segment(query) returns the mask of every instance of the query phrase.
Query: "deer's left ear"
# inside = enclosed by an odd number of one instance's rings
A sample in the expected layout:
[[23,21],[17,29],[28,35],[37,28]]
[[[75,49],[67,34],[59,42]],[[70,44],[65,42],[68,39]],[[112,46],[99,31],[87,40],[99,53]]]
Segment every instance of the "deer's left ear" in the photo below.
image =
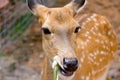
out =
[[65,6],[66,7],[71,10],[73,14],[75,13],[79,13],[84,7],[87,1],[88,0],[72,0],[70,3]]

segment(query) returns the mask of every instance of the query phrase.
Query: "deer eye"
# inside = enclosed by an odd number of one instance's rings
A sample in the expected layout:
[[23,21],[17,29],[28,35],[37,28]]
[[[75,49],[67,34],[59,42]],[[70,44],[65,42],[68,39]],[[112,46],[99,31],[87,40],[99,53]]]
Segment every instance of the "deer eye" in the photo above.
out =
[[43,33],[47,35],[47,34],[51,34],[50,30],[47,28],[42,28]]
[[78,28],[77,26],[74,32],[74,33],[78,33],[81,29],[81,27],[79,25]]

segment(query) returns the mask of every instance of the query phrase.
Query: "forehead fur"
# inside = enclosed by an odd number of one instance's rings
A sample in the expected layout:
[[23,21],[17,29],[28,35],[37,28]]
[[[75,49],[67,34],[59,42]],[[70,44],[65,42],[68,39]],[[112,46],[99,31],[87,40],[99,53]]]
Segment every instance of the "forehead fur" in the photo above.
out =
[[61,24],[68,22],[73,19],[72,18],[72,17],[70,13],[67,9],[61,8],[56,8],[58,9],[53,9],[50,13],[50,19],[52,19],[52,21],[55,21]]
[[44,23],[43,26],[44,28],[44,26],[48,27],[51,31],[56,32],[62,32],[60,31],[64,32],[73,30],[74,27],[80,25],[78,23],[71,14],[69,10],[65,8],[51,8],[53,9],[49,9],[51,10],[49,11]]

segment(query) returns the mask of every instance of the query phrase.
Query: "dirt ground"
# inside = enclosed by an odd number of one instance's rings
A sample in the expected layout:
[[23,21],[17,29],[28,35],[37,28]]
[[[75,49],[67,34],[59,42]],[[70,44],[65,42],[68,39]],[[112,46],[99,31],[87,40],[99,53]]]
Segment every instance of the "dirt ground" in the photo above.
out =
[[[3,49],[5,56],[0,58],[0,80],[40,80],[41,71],[42,63],[43,65],[42,61],[44,58],[43,52],[41,44],[41,30],[40,26],[37,22],[36,20],[35,20],[32,25],[19,39],[13,42],[11,40],[9,44],[7,44],[7,47]],[[114,61],[113,62],[109,71],[109,74],[107,75],[111,76],[112,80],[120,80],[120,0],[88,0],[88,3],[84,10],[80,13],[97,13],[103,15],[104,15],[109,19],[113,26],[117,34],[118,42],[118,47],[117,54]],[[51,76],[50,79],[48,80],[52,80],[51,77],[53,76],[49,75]],[[47,72],[51,72],[50,70]]]

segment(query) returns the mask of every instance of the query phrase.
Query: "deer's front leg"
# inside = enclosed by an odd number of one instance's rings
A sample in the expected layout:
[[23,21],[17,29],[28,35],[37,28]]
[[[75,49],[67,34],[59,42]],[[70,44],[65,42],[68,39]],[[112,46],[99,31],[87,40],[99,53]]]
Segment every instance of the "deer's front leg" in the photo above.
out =
[[43,61],[42,70],[41,75],[41,79],[39,80],[47,80],[47,58],[45,57]]

